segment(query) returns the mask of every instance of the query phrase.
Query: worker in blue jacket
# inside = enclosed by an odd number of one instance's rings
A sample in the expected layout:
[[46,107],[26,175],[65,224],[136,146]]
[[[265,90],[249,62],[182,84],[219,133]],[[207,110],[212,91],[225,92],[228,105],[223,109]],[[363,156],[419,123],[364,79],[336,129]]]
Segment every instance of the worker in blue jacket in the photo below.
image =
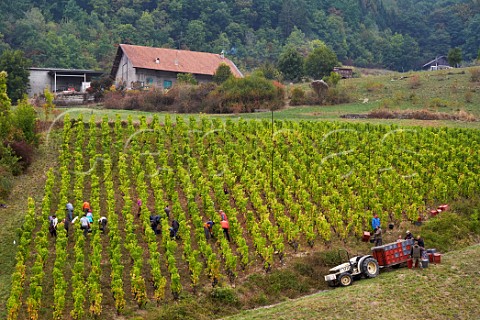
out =
[[375,214],[372,220],[372,228],[374,231],[375,232],[378,226],[379,228],[380,226],[380,219],[377,214]]

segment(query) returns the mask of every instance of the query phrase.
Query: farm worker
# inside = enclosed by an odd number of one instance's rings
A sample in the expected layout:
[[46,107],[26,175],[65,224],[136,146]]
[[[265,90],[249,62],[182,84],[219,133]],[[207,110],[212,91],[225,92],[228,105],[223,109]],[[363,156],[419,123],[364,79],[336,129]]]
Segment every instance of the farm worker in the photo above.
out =
[[228,217],[227,216],[223,210],[219,210],[220,218],[221,221],[228,221]]
[[62,222],[64,223],[64,227],[66,232],[66,236],[68,237],[69,225],[70,227],[71,221],[68,220],[68,218],[64,218]]
[[137,198],[137,204],[138,208],[137,217],[140,217],[142,202],[143,201],[139,198]]
[[102,216],[102,218],[101,216],[99,220],[98,218],[99,228],[102,232],[104,235],[106,228],[106,226],[108,221],[106,217]]
[[221,226],[223,230],[223,232],[227,240],[230,242],[229,229],[229,224],[227,220],[222,220],[220,223]]
[[406,235],[404,239],[407,240],[412,239],[413,241],[414,237],[413,234],[409,231],[407,229],[406,234]]
[[423,248],[425,248],[423,237],[422,239],[420,235],[419,234],[416,238],[416,242],[417,241],[419,246]]
[[374,234],[375,246],[381,246],[382,244],[382,230],[380,226],[377,226],[377,227]]
[[418,241],[415,241],[414,245],[412,247],[411,252],[411,256],[414,268],[418,263],[418,267],[423,268],[420,260],[423,254],[424,249],[423,248],[419,246]]
[[89,202],[85,201],[83,204],[82,209],[82,212],[83,210],[86,214],[90,208],[90,206]]
[[213,228],[214,222],[210,219],[205,223],[204,224],[204,230],[206,239],[209,240],[211,238],[213,238]]
[[150,223],[151,227],[155,234],[159,234],[160,233],[158,229],[157,228],[160,222],[160,216],[158,215],[150,215]]
[[171,210],[170,209],[168,204],[167,204],[164,210],[165,213],[167,217],[167,219],[169,219]]
[[56,231],[58,223],[58,217],[57,219],[56,215],[52,215],[54,216],[49,217],[50,223],[49,227],[49,231],[51,235],[51,236],[56,237],[57,235]]
[[88,209],[88,211],[86,215],[87,218],[90,224],[94,223],[93,222],[93,215],[91,209]]
[[88,219],[85,212],[82,217],[80,219],[80,226],[82,230],[84,230],[83,232],[85,236],[87,235],[88,231],[90,228],[90,224]]
[[72,204],[69,201],[66,205],[67,217],[66,217],[69,222],[71,222],[73,219],[73,213],[74,209]]
[[177,234],[179,229],[179,223],[175,218],[172,222],[172,225],[170,229],[170,236],[173,240],[173,238],[177,238]]
[[374,231],[378,228],[376,227],[380,227],[380,219],[377,214],[375,214],[372,220],[372,230],[374,230]]

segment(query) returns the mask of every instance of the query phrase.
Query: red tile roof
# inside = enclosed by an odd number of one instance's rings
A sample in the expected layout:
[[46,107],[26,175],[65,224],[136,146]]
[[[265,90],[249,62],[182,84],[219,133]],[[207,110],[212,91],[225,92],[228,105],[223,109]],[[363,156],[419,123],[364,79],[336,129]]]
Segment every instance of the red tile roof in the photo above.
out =
[[213,75],[218,67],[222,62],[229,65],[234,76],[239,77],[243,77],[242,73],[238,70],[234,63],[228,59],[223,57],[219,54],[181,50],[140,46],[123,44],[119,44],[121,49],[131,62],[134,68],[139,68],[172,72],[208,75]]

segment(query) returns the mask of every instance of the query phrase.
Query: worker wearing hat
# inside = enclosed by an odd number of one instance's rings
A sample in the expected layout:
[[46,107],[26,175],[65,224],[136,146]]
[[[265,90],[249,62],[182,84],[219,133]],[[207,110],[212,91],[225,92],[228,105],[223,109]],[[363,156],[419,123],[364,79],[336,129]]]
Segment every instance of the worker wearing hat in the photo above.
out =
[[414,239],[414,237],[412,233],[408,230],[406,231],[406,235],[404,239],[406,240],[410,239]]

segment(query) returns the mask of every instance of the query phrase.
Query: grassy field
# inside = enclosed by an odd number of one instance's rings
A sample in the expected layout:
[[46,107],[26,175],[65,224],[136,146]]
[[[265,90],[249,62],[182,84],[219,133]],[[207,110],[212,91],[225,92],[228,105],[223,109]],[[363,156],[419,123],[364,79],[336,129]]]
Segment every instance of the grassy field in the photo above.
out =
[[478,274],[478,266],[480,262],[480,246],[477,245],[443,255],[441,264],[431,264],[425,270],[404,268],[389,272],[381,272],[377,278],[373,279],[357,281],[350,287],[324,291],[298,299],[281,303],[273,306],[243,312],[235,316],[224,318],[230,320],[263,319],[313,319],[437,319],[480,319],[479,303],[480,299],[480,278]]

